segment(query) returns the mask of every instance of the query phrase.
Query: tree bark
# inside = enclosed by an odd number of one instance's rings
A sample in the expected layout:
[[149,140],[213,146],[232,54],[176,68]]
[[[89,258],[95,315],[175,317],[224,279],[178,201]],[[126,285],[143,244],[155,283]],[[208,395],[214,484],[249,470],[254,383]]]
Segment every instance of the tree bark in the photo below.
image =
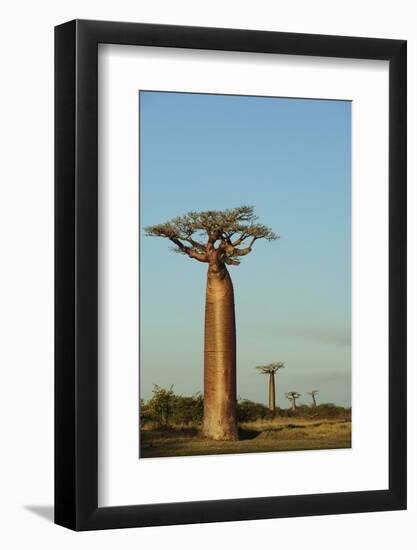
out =
[[295,398],[292,398],[291,407],[293,412],[294,411],[296,410],[296,403]]
[[269,408],[270,412],[274,413],[276,408],[276,403],[275,382],[275,373],[271,372],[270,371],[269,380]]
[[205,318],[204,376],[204,405],[203,436],[217,440],[237,440],[236,393],[236,342],[234,296],[231,278],[225,266],[217,266],[213,269],[210,265],[207,278]]

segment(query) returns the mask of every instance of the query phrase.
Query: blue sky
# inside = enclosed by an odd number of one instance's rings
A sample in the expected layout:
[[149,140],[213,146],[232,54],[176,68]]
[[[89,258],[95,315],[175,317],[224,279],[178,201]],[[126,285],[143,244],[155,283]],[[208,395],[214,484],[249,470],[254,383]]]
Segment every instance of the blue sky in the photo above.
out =
[[[143,236],[143,227],[163,222],[189,211],[231,208],[242,205],[253,205],[260,222],[270,226],[281,238],[274,242],[257,241],[252,253],[244,258],[240,266],[229,268],[235,291],[237,330],[237,388],[239,397],[267,403],[267,379],[254,370],[255,365],[281,361],[287,366],[277,374],[277,399],[280,406],[289,406],[283,392],[294,390],[302,393],[314,389],[319,390],[318,401],[350,405],[351,319],[351,103],[346,101],[318,100],[157,92],[140,92],[140,197],[141,321],[140,360],[141,397],[148,399],[155,383],[167,388],[173,384],[175,392],[187,395],[203,390],[203,344],[205,287],[207,266],[171,251],[168,240]],[[309,403],[307,395],[299,401]]]

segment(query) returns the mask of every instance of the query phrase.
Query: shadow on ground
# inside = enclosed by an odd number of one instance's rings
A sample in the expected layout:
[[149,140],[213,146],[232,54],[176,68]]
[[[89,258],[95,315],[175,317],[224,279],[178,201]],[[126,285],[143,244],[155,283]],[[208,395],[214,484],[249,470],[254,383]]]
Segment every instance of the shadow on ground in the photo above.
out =
[[50,505],[26,505],[25,504],[24,509],[48,521],[49,522],[53,522],[54,520],[54,507]]
[[239,440],[250,440],[255,438],[260,435],[259,434],[260,432],[258,431],[246,429],[239,428],[238,435]]

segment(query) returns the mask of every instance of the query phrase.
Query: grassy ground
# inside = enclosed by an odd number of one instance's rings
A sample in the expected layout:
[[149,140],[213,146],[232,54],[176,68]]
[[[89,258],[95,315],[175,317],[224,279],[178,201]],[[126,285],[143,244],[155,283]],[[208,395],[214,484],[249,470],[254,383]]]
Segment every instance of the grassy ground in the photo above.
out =
[[152,429],[145,427],[141,429],[141,458],[236,453],[267,452],[321,449],[351,448],[351,422],[347,420],[288,418],[276,418],[261,421],[242,423],[239,428],[239,440],[227,442],[206,440],[200,436],[198,428],[179,427],[167,429]]

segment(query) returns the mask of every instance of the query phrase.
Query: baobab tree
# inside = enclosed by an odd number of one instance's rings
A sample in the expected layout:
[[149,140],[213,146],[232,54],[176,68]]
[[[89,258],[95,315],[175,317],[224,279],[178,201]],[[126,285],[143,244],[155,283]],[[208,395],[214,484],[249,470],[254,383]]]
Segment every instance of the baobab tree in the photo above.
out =
[[318,391],[319,390],[313,390],[309,392],[307,392],[307,395],[310,395],[312,398],[312,408],[315,409],[317,408],[317,405],[315,396],[317,395]]
[[257,366],[256,369],[258,369],[261,374],[269,374],[269,393],[268,391],[269,399],[269,409],[271,413],[275,413],[276,405],[275,375],[278,370],[284,367],[284,363],[280,362],[272,363],[268,365]]
[[288,399],[289,399],[291,403],[291,407],[292,411],[295,411],[296,409],[296,399],[300,398],[301,396],[301,394],[297,392],[293,391],[292,391],[285,394],[287,398]]
[[243,206],[237,208],[218,211],[190,212],[165,223],[145,228],[145,235],[168,238],[174,245],[173,250],[194,260],[208,264],[206,292],[204,356],[204,404],[203,435],[211,439],[224,440],[237,439],[236,394],[236,338],[234,296],[232,283],[227,266],[238,266],[242,258],[251,252],[256,241],[262,239],[272,241],[278,238],[270,228],[257,222],[253,207]]

